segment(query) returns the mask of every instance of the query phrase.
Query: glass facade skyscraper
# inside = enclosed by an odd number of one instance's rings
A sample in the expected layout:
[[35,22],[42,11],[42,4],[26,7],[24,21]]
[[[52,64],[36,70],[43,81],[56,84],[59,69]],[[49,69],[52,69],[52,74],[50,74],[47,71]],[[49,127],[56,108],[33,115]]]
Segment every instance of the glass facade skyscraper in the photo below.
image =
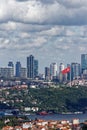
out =
[[78,79],[79,78],[81,73],[80,72],[80,64],[78,63],[71,63],[71,80]]
[[34,56],[33,55],[29,55],[31,56],[27,57],[27,77],[33,79],[34,79]]
[[50,80],[50,68],[49,67],[45,67],[45,78],[46,80]]
[[38,75],[38,60],[34,60],[34,77],[37,77]]
[[82,54],[81,57],[81,71],[83,74],[84,70],[87,70],[87,54]]
[[21,64],[18,60],[18,62],[16,62],[16,75],[14,76],[18,77],[21,77]]

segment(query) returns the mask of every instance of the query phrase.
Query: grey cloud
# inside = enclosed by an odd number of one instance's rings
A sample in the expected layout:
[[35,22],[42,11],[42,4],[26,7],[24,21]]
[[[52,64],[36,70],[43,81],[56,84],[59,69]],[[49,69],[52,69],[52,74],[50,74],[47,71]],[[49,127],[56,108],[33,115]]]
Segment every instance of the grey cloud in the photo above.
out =
[[59,4],[60,4],[66,7],[67,8],[79,8],[83,7],[87,5],[87,2],[84,0],[57,0]]
[[55,0],[36,0],[41,2],[43,3],[46,4],[52,3],[50,4],[54,3]]
[[15,1],[23,2],[30,1],[28,0],[17,0]]
[[42,25],[76,25],[86,25],[87,23],[87,16],[86,18],[87,10],[87,2],[85,2],[85,0],[80,1],[80,0],[61,0],[26,0],[28,1],[21,0],[24,2],[19,2],[15,0],[8,0],[8,3],[6,0],[2,0],[4,1],[0,2],[0,22],[6,22],[10,21],[35,25],[33,24]]
[[[53,3],[55,1],[53,0],[37,0],[35,1],[40,1],[42,3],[46,4]],[[32,0],[15,0],[21,2],[31,1]],[[33,1],[34,1],[35,0],[33,0]]]

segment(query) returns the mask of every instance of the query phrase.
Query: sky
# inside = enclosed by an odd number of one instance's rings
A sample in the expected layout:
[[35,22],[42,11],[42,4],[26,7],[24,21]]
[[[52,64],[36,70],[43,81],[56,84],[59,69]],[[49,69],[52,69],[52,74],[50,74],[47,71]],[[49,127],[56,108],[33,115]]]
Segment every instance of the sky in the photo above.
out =
[[0,0],[0,67],[5,66],[7,66],[8,62],[8,61],[12,61],[16,64],[16,61],[20,61],[22,65],[22,66],[26,66],[26,57],[32,54],[33,54],[35,58],[39,60],[39,71],[44,71],[44,67],[49,66],[52,62],[56,62],[58,65],[62,62],[66,65],[67,63],[76,62],[80,63],[81,59],[81,54],[86,53],[87,53],[87,0]]

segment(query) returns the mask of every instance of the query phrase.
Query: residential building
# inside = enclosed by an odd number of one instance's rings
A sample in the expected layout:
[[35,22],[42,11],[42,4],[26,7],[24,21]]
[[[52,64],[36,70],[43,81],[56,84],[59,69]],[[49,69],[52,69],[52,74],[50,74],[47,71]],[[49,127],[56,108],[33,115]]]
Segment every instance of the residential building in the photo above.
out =
[[10,77],[14,77],[14,65],[12,61],[9,61],[8,64],[8,68],[10,68]]
[[14,77],[14,72],[12,67],[3,67],[5,68],[0,68],[0,77],[10,78]]
[[27,69],[23,67],[21,67],[20,76],[22,78],[26,78],[27,76]]

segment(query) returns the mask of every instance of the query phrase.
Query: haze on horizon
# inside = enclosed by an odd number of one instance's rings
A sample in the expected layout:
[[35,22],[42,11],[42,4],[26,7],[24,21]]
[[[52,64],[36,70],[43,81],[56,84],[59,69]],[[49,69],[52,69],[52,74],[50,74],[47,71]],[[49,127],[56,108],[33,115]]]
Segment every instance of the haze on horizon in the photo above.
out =
[[46,66],[50,66],[48,65],[53,62],[57,62],[59,65],[61,61],[62,62],[66,65],[68,63],[75,62],[79,62],[80,64],[80,57],[82,53],[87,53],[87,1],[85,0],[4,0],[0,0],[0,66],[6,66],[8,62],[8,61],[12,60],[15,64],[16,61],[20,61],[22,64],[26,66],[26,57],[32,54],[36,57],[35,58],[39,60],[40,71],[41,70]]

